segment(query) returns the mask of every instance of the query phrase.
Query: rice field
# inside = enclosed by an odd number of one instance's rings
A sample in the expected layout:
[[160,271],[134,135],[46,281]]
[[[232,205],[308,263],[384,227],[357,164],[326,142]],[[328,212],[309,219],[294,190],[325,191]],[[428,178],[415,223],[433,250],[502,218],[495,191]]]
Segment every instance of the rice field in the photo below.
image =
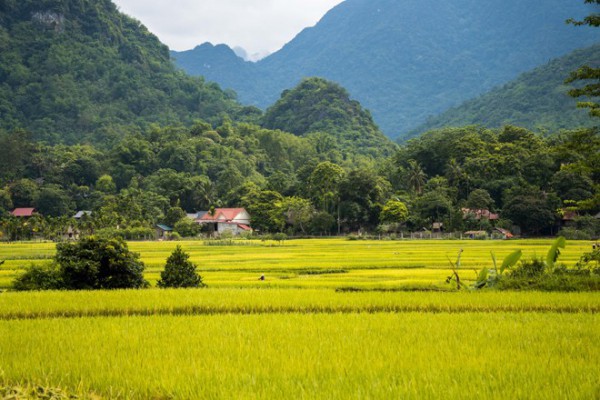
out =
[[488,399],[595,399],[600,393],[598,374],[600,320],[598,314],[497,313],[434,314],[424,313],[285,314],[131,317],[19,320],[0,323],[0,369],[6,382],[37,382],[66,388],[85,397],[92,393],[104,398],[151,399],[282,399],[286,398],[329,399],[368,398],[437,399],[441,398]]
[[[235,246],[207,246],[201,241],[161,242],[130,242],[130,249],[139,253],[146,266],[146,278],[153,284],[158,280],[166,259],[178,243],[188,253],[208,285],[212,287],[285,287],[303,288],[316,287],[335,288],[348,286],[374,288],[389,288],[401,286],[442,286],[449,273],[449,258],[454,261],[459,250],[463,248],[462,261],[466,279],[475,278],[475,273],[469,270],[491,265],[490,251],[494,251],[499,259],[517,249],[523,249],[524,257],[544,257],[552,241],[548,240],[480,241],[441,240],[403,241],[350,241],[343,239],[313,239],[309,240],[290,240],[279,246],[276,242],[240,241]],[[13,243],[0,245],[0,260],[6,261],[0,268],[0,288],[8,288],[16,275],[31,265],[49,263],[55,251],[55,243]],[[560,261],[572,266],[583,252],[591,250],[591,243],[584,241],[569,241],[561,256]],[[258,277],[264,273],[267,282],[257,282]]]
[[[147,267],[146,278],[155,282],[169,253],[180,243],[198,265],[208,289],[52,292],[0,292],[0,397],[7,386],[60,388],[83,399],[388,399],[600,399],[600,293],[394,291],[399,288],[445,288],[449,257],[454,260],[459,249],[463,249],[464,276],[471,274],[470,269],[491,265],[490,250],[500,258],[516,249],[523,249],[525,257],[544,256],[552,241],[349,241],[332,239],[287,241],[282,247],[274,243],[252,242],[237,246],[206,246],[201,242],[130,243],[130,248],[140,254]],[[46,243],[0,244],[0,280],[6,288],[24,265],[50,262],[55,245]],[[590,246],[588,242],[569,242],[560,259],[571,266]],[[339,288],[361,288],[373,290],[351,291]],[[264,273],[266,281],[257,280]]]

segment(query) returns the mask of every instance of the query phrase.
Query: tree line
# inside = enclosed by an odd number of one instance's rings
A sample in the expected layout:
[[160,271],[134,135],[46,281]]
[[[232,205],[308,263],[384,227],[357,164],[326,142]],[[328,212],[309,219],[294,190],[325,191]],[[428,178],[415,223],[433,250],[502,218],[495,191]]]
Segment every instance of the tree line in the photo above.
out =
[[[77,222],[81,232],[119,231],[128,238],[148,238],[157,222],[179,227],[185,237],[198,233],[185,219],[185,213],[219,207],[246,207],[252,217],[253,228],[264,233],[284,232],[294,235],[326,235],[355,232],[389,232],[430,230],[435,222],[448,231],[492,229],[491,222],[465,210],[488,210],[501,216],[495,225],[510,230],[518,226],[525,235],[547,235],[556,233],[565,214],[576,216],[571,229],[583,237],[599,235],[596,216],[600,210],[600,137],[597,129],[580,129],[543,136],[513,125],[494,130],[475,126],[432,131],[391,150],[391,156],[361,154],[341,147],[332,139],[329,146],[322,146],[322,134],[302,137],[245,123],[234,123],[226,116],[216,127],[199,119],[192,127],[152,125],[148,130],[133,129],[117,140],[103,144],[53,145],[30,141],[26,130],[0,131],[0,210],[4,239],[25,239],[29,235],[60,236],[61,229],[73,223],[72,216],[78,210],[94,211]],[[15,207],[35,207],[40,215],[28,220],[10,217],[9,212]]]

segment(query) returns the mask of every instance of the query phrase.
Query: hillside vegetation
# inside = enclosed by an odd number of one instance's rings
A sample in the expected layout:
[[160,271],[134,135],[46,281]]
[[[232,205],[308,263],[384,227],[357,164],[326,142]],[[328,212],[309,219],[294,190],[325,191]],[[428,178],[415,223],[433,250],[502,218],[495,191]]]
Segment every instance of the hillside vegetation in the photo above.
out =
[[594,126],[598,122],[591,118],[586,110],[576,108],[576,100],[568,96],[568,92],[573,86],[565,83],[565,77],[583,65],[594,67],[600,66],[600,44],[576,51],[566,56],[551,61],[545,65],[523,74],[516,79],[483,95],[430,119],[423,125],[401,138],[404,140],[430,130],[450,126],[480,125],[488,127],[500,127],[507,124],[515,125],[542,132],[553,132],[578,126]]
[[442,2],[430,0],[347,0],[330,11],[315,27],[306,29],[282,49],[255,64],[243,61],[221,46],[202,45],[191,51],[173,54],[176,63],[191,74],[203,76],[237,92],[242,103],[266,108],[275,102],[283,90],[291,88],[306,76],[319,76],[338,83],[348,89],[352,96],[372,112],[375,120],[385,134],[391,137],[401,136],[425,122],[429,116],[435,115],[515,78],[522,73],[576,49],[598,42],[597,33],[589,29],[582,29],[564,24],[568,17],[580,18],[599,6],[571,0],[524,1],[520,0],[457,0]]
[[191,78],[175,69],[169,59],[169,50],[139,22],[118,12],[116,6],[109,0],[10,0],[0,2],[0,129],[24,128],[32,132],[35,138],[54,143],[76,143],[85,139],[106,140],[120,135],[124,127],[145,126],[151,123],[170,124],[189,123],[198,118],[216,122],[220,113],[243,113],[242,109],[233,99],[234,95],[223,92],[216,84],[206,82],[201,78]]
[[310,134],[319,141],[321,146],[339,146],[343,148],[355,148],[364,151],[370,149],[376,154],[387,147],[386,154],[392,154],[393,147],[389,141],[379,130],[368,111],[364,110],[358,102],[350,99],[348,92],[337,84],[318,78],[304,79],[295,89],[284,91],[280,100],[267,110],[263,119],[263,126],[269,129],[278,129],[301,136],[306,136]]

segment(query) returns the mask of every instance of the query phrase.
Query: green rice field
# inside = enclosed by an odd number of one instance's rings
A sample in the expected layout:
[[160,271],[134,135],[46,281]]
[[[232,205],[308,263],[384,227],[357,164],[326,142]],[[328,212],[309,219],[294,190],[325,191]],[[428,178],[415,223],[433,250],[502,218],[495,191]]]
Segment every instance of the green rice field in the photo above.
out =
[[[207,246],[202,242],[129,243],[147,265],[147,278],[154,283],[169,253],[179,243],[198,265],[208,289],[53,292],[0,292],[0,399],[9,398],[12,388],[54,387],[86,399],[600,399],[600,293],[400,291],[388,290],[403,288],[444,288],[450,259],[463,249],[464,276],[474,274],[471,269],[491,265],[490,250],[500,258],[516,249],[523,249],[525,257],[544,256],[552,241],[351,241],[331,239],[286,241],[283,246],[267,242],[247,242],[234,246]],[[0,244],[4,288],[26,265],[50,262],[55,245],[44,243]],[[560,258],[570,266],[592,245],[588,242],[568,242]],[[351,287],[375,290],[360,291],[338,290]],[[264,273],[266,281],[257,280]]]

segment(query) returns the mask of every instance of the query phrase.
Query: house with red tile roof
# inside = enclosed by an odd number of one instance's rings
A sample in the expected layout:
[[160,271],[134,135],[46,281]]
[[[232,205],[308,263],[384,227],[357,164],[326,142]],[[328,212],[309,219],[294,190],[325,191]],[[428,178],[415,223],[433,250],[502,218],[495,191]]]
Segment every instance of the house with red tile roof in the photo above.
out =
[[32,217],[35,213],[35,208],[15,208],[10,214],[15,217],[24,218]]
[[250,226],[250,216],[244,208],[217,208],[212,211],[202,211],[197,213],[198,217],[195,221],[202,225],[207,225],[210,232],[221,234],[226,232],[230,232],[234,235],[238,235],[244,232],[250,232],[253,230]]

